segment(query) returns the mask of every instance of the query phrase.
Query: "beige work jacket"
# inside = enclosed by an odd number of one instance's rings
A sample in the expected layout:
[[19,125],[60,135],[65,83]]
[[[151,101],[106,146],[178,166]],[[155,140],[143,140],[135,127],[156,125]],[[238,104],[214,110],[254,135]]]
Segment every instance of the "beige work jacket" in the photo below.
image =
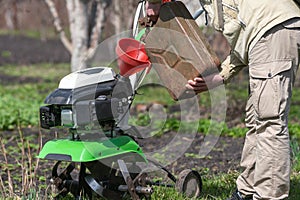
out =
[[300,17],[300,9],[293,0],[199,0],[211,19],[211,23],[215,29],[222,32],[228,41],[231,47],[231,53],[222,64],[222,69],[220,73],[226,83],[242,68],[248,65],[248,54],[259,39],[271,28],[289,19],[296,17]]

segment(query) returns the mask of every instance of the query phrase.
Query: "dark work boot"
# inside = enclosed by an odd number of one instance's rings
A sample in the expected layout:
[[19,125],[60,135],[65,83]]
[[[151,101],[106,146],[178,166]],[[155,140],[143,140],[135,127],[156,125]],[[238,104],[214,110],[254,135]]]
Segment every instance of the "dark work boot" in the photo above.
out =
[[254,198],[251,196],[243,197],[239,191],[237,189],[232,195],[231,197],[226,200],[251,200]]

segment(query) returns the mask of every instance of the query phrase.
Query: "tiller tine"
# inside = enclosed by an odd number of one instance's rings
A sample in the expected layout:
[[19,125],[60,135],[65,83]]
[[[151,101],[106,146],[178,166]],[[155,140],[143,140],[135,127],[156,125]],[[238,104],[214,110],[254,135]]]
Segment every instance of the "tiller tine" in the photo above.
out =
[[118,164],[120,168],[120,170],[122,174],[126,184],[128,188],[128,191],[132,198],[132,200],[140,200],[140,199],[136,192],[136,187],[135,189],[134,183],[132,179],[125,163],[123,160],[118,160]]
[[58,168],[61,163],[61,161],[57,161],[52,170],[52,172],[51,183],[56,186],[56,187],[59,191],[59,192],[56,196],[56,198],[65,196],[70,192],[74,195],[76,196],[79,192],[79,185],[78,181],[74,181],[71,176],[71,172],[75,169],[75,165],[74,163],[70,163],[58,176]]

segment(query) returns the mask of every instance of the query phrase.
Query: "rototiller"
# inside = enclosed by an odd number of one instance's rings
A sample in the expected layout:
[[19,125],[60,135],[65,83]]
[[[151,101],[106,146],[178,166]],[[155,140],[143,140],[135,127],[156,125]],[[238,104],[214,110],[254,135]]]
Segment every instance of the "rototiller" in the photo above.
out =
[[[135,90],[149,69],[147,57],[142,45],[134,39],[125,38],[120,40],[118,50],[120,57],[119,65],[121,73],[117,74],[109,67],[96,67],[72,73],[68,75],[61,80],[58,88],[47,97],[45,101],[47,105],[40,108],[41,127],[48,129],[52,127],[69,127],[70,138],[51,140],[46,143],[39,154],[39,158],[58,161],[53,167],[51,181],[59,191],[57,198],[65,195],[70,192],[77,198],[85,196],[91,199],[97,196],[109,199],[121,199],[127,197],[134,199],[150,199],[153,190],[151,186],[156,185],[165,185],[158,182],[153,182],[142,169],[150,162],[145,156],[141,148],[134,139],[141,137],[136,128],[128,125],[128,113],[135,96]],[[178,190],[185,193],[189,196],[199,196],[201,189],[201,178],[197,172],[190,170],[183,171],[177,178],[161,166]],[[80,163],[80,169],[76,181],[71,175],[76,163]],[[61,162],[67,162],[71,163],[62,172],[58,173],[58,169]],[[124,46],[130,45],[126,53],[121,53]],[[132,64],[139,67],[130,69]]]
[[[135,97],[136,91],[151,67],[144,44],[132,38],[121,38],[117,44],[116,51],[120,72],[116,73],[110,67],[95,67],[75,72],[64,77],[60,82],[58,88],[49,95],[45,101],[46,105],[40,108],[40,119],[42,128],[49,129],[53,127],[67,127],[69,131],[69,138],[50,140],[44,145],[38,157],[44,159],[57,161],[52,170],[51,183],[56,186],[58,192],[56,196],[57,199],[66,195],[71,192],[76,199],[84,198],[93,199],[97,197],[108,199],[150,199],[153,192],[153,186],[163,186],[174,187],[180,192],[191,198],[200,196],[202,188],[201,176],[196,172],[188,169],[183,171],[176,177],[160,164],[146,157],[136,140],[142,136],[135,127],[129,125],[129,111]],[[186,23],[191,24],[191,17],[182,3],[171,2],[163,5],[161,9],[174,9],[181,18],[187,16],[188,20],[182,20],[175,16],[162,16],[171,20],[170,24],[174,27]],[[154,165],[166,173],[173,184],[167,184],[157,181],[152,181],[146,170],[149,164]],[[193,32],[197,40],[200,40],[198,30]],[[68,164],[64,169],[60,170],[62,162]],[[151,55],[155,59],[156,53],[152,47]],[[192,26],[185,26],[186,29]],[[141,0],[140,9],[143,2]]]

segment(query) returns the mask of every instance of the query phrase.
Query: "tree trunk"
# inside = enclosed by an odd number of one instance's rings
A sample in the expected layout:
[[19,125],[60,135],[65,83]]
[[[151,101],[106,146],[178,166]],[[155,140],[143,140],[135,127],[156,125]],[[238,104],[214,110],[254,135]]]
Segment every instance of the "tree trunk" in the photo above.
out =
[[[70,30],[73,49],[71,59],[71,70],[75,71],[87,68],[90,59],[94,54],[101,37],[102,30],[104,25],[105,15],[105,10],[108,4],[105,0],[93,1],[92,4],[91,13],[88,12],[89,4],[90,0],[66,0],[69,17]],[[91,17],[89,21],[89,13]]]
[[[89,60],[93,57],[99,43],[101,39],[102,33],[106,20],[106,14],[105,10],[107,9],[111,2],[111,0],[66,0],[66,5],[68,12],[70,34],[71,38],[71,43],[65,33],[61,25],[60,20],[53,2],[53,0],[44,0],[47,4],[52,15],[54,19],[54,23],[56,30],[60,33],[60,37],[63,43],[68,50],[71,54],[71,70],[74,71],[80,70],[89,67]],[[115,29],[119,30],[122,25],[121,21],[121,17],[119,17],[118,22],[119,23],[118,28]],[[119,5],[116,5],[119,14],[123,13],[122,12]],[[120,4],[121,1],[115,1],[116,4]]]
[[6,8],[5,7],[5,12],[4,16],[6,24],[8,28],[8,29],[13,30],[18,30],[18,22],[17,13],[18,13],[16,1],[14,0],[10,0],[12,1],[6,2],[6,4],[3,3]]
[[71,35],[72,45],[73,49],[71,59],[71,70],[74,71],[87,68],[86,57],[87,51],[88,37],[89,39],[88,32],[88,1],[86,0],[66,0],[68,12],[69,13],[70,25]]
[[115,34],[117,34],[121,33],[122,26],[121,11],[120,6],[120,2],[117,0],[115,0],[114,3],[114,20],[112,22],[114,25],[115,30]]
[[[133,23],[134,14],[136,10],[138,3],[138,1],[134,0],[128,0],[128,6],[126,21],[124,23],[127,29],[131,29],[133,28],[132,24],[133,26],[132,22]],[[125,15],[126,17],[126,13],[124,13],[123,16]]]
[[104,27],[104,23],[106,18],[105,11],[109,4],[108,3],[106,0],[102,0],[98,1],[95,1],[96,4],[94,5],[95,7],[94,11],[95,12],[91,14],[95,16],[91,19],[93,21],[89,23],[92,27],[89,28],[91,31],[89,35],[90,35],[89,41],[87,54],[86,61],[88,63],[90,59],[94,56],[95,51],[101,39],[102,31]]

